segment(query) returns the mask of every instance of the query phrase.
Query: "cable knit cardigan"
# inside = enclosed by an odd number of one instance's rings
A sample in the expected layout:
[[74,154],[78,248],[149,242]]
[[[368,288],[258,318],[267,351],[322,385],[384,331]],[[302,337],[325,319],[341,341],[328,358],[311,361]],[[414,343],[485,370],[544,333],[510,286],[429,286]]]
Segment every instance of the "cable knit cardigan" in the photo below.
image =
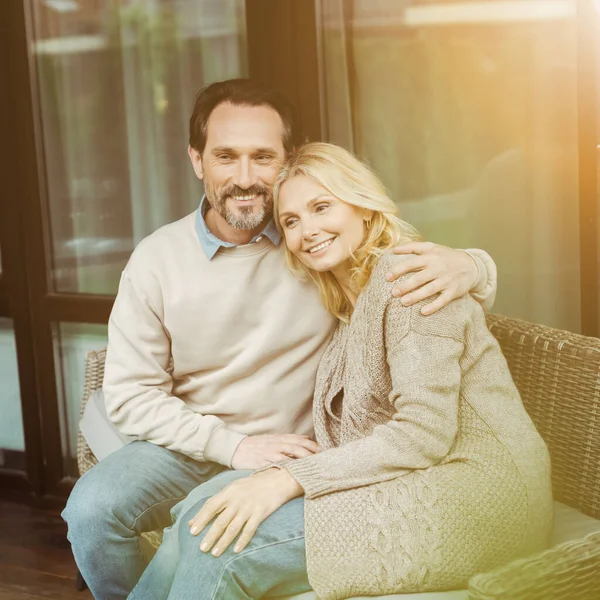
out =
[[359,297],[349,325],[340,323],[321,361],[317,377],[314,404],[315,433],[322,452],[303,459],[287,461],[282,465],[304,487],[307,567],[310,581],[319,598],[331,599],[462,587],[471,575],[543,547],[551,527],[552,504],[549,459],[546,447],[525,411],[498,344],[488,330],[481,306],[467,295],[434,315],[423,318],[420,305],[406,308],[390,294],[392,285],[384,278],[392,263],[404,258],[386,253],[377,263],[369,282]]

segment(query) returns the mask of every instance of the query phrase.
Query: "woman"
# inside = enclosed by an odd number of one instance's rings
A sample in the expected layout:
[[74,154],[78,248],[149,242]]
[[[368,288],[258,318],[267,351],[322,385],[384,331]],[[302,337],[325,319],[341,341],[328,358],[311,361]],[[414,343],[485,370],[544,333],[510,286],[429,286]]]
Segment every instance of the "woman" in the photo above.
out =
[[[256,473],[226,472],[196,490],[173,511],[178,522],[165,535],[165,543],[129,598],[251,598],[298,593],[313,588],[321,599],[448,589],[464,586],[469,576],[544,547],[551,526],[552,504],[548,451],[523,407],[498,344],[487,329],[482,308],[470,297],[462,297],[432,316],[422,317],[420,304],[409,308],[391,296],[387,273],[394,261],[404,259],[386,251],[417,236],[413,228],[395,216],[396,208],[378,178],[349,152],[329,144],[317,143],[304,146],[288,160],[275,185],[275,218],[284,235],[290,268],[316,282],[325,305],[340,321],[319,366],[314,399],[314,423],[320,453],[286,461]],[[215,518],[199,546],[197,535]]]

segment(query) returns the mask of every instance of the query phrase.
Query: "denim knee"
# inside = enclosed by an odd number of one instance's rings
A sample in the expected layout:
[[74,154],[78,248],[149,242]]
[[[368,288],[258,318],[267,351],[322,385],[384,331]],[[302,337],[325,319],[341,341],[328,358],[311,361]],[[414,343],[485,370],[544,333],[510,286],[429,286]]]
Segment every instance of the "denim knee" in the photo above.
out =
[[116,514],[117,510],[114,493],[111,493],[110,487],[105,485],[94,476],[93,469],[77,481],[69,497],[65,508],[62,513],[63,520],[67,523],[69,535],[81,531],[87,534],[101,534],[105,530],[106,524],[117,520]]

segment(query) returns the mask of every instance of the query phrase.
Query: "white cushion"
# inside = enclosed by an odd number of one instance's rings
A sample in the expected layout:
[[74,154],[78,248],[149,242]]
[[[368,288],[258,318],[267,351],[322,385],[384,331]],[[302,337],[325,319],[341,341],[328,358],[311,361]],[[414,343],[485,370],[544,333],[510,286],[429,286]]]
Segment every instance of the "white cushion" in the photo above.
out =
[[[466,600],[468,597],[468,592],[465,590],[461,591],[432,592],[409,594],[397,594],[379,597],[357,597],[347,600],[377,600],[377,598],[388,600]],[[302,594],[293,596],[281,600],[317,600],[317,596],[312,592]]]
[[568,541],[580,539],[593,532],[600,530],[600,521],[581,512],[574,508],[559,502],[554,502],[554,526],[551,541],[551,547],[555,546]]
[[[551,541],[552,547],[567,541],[582,538],[589,533],[600,530],[600,520],[595,519],[567,505],[554,501],[554,526]],[[468,590],[459,591],[449,591],[408,594],[398,594],[378,597],[382,600],[468,600]],[[281,600],[317,600],[317,596],[312,592],[302,594],[284,598]],[[374,597],[359,597],[352,600],[378,600]]]
[[84,412],[79,424],[80,430],[90,449],[99,462],[111,453],[121,448],[135,439],[135,438],[120,433],[109,419],[106,410],[103,393],[101,389],[96,389],[92,393],[84,409]]

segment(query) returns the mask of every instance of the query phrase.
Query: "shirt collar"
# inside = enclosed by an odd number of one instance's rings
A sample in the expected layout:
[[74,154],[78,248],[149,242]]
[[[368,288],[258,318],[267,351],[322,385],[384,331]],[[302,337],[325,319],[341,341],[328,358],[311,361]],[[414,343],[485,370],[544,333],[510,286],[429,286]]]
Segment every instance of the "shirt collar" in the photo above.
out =
[[[205,221],[205,215],[210,205],[206,200],[206,196],[203,196],[196,214],[195,224],[198,237],[201,245],[208,259],[211,260],[221,247],[230,248],[237,246],[238,244],[222,241],[209,231]],[[260,237],[265,236],[276,246],[280,243],[281,237],[273,219],[270,219],[262,232],[252,238],[250,243],[258,241]]]

